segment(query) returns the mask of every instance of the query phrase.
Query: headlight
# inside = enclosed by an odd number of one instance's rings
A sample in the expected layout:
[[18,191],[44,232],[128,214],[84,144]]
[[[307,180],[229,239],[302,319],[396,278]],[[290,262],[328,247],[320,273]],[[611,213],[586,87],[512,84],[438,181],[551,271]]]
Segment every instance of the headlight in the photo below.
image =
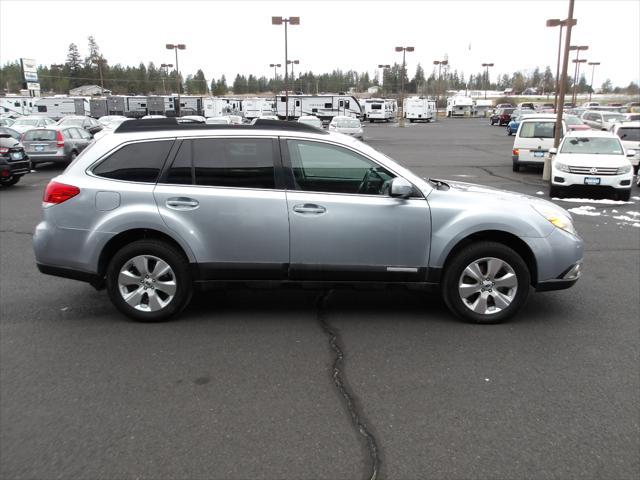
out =
[[553,166],[558,170],[566,173],[570,173],[570,171],[569,166],[560,162],[557,161],[553,163]]
[[558,209],[544,204],[532,204],[533,209],[535,210],[555,226],[572,234],[577,236],[577,233],[574,227],[571,219],[569,215]]
[[617,174],[625,174],[630,172],[632,168],[631,164],[627,165],[626,165],[617,169]]

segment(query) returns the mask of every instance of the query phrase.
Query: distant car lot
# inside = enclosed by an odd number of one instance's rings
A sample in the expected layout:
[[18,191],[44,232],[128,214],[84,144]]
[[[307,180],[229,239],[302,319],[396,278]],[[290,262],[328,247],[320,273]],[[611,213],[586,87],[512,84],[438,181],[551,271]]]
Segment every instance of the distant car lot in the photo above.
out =
[[[2,386],[0,446],[0,467],[3,478],[133,478],[361,478],[365,458],[358,434],[354,432],[332,386],[330,349],[316,320],[318,291],[244,290],[199,295],[180,321],[150,326],[125,321],[101,294],[86,285],[62,279],[44,281],[34,265],[30,240],[34,225],[39,221],[42,189],[64,167],[45,164],[14,187],[0,192],[0,285],[2,308],[0,319],[0,382]],[[530,298],[525,312],[514,322],[482,330],[455,321],[436,298],[413,292],[336,290],[330,295],[325,315],[340,334],[345,354],[345,372],[370,427],[375,431],[382,460],[380,478],[527,478],[571,478],[636,479],[640,441],[637,424],[637,394],[640,384],[637,372],[640,275],[639,254],[640,228],[633,225],[640,207],[640,188],[634,186],[629,204],[606,198],[593,201],[556,200],[559,205],[572,210],[579,234],[585,239],[588,269],[574,290]],[[440,119],[433,124],[366,125],[366,141],[422,176],[474,182],[533,195],[548,194],[539,169],[511,172],[512,139],[483,119]]]

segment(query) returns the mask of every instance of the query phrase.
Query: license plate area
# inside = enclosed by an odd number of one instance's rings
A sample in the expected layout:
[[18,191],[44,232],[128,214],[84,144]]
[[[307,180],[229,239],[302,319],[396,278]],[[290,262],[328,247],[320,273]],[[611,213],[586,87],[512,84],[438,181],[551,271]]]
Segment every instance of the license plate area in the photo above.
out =
[[597,177],[585,177],[584,180],[584,184],[587,185],[600,185],[601,181],[601,178]]
[[36,145],[35,144],[34,149],[36,152],[40,152],[44,151],[44,145]]
[[545,153],[544,151],[534,151],[533,154],[534,157],[537,158],[543,158]]

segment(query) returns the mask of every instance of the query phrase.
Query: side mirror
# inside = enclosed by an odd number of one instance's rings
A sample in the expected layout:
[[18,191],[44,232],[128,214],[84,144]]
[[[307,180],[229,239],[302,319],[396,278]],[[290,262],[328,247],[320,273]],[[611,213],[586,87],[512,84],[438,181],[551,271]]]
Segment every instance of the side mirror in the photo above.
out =
[[408,198],[413,191],[413,185],[405,179],[400,177],[395,177],[391,182],[389,193],[391,197]]
[[627,151],[627,157],[634,157],[636,155],[637,151],[632,149]]
[[553,147],[549,149],[549,155],[556,155],[557,153],[557,148]]

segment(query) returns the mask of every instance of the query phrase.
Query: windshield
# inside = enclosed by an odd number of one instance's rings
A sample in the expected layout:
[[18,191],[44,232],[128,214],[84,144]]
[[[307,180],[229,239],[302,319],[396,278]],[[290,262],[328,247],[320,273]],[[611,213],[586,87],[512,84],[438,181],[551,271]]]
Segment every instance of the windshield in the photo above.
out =
[[356,119],[345,119],[343,120],[337,120],[336,124],[338,128],[360,128],[360,121]]
[[30,130],[25,133],[24,138],[25,141],[52,141],[56,139],[56,131],[52,130]]
[[582,125],[583,123],[580,119],[575,116],[571,115],[568,115],[564,117],[564,119],[568,126],[569,125]]
[[22,118],[16,120],[13,125],[31,125],[35,126],[39,123],[39,119],[30,119]]
[[617,133],[621,140],[628,141],[640,141],[640,127],[625,127],[619,129]]
[[606,123],[607,122],[623,121],[627,119],[624,115],[620,114],[603,114],[603,119]]
[[614,138],[590,137],[571,137],[573,138],[568,138],[564,141],[561,149],[561,153],[576,154],[590,154],[613,155],[622,155],[623,153],[622,146],[618,140]]

